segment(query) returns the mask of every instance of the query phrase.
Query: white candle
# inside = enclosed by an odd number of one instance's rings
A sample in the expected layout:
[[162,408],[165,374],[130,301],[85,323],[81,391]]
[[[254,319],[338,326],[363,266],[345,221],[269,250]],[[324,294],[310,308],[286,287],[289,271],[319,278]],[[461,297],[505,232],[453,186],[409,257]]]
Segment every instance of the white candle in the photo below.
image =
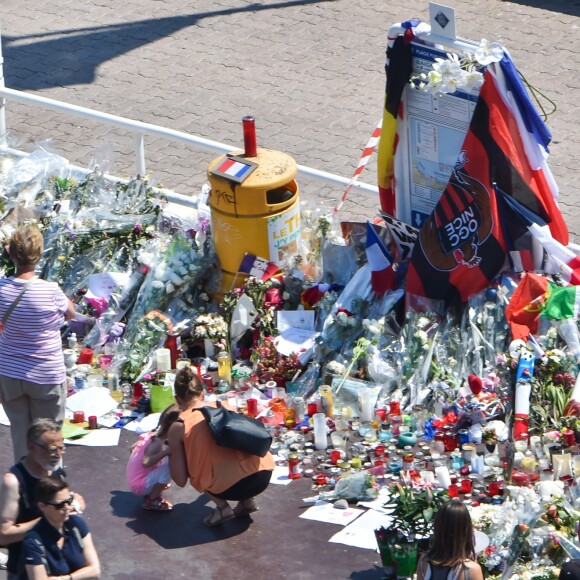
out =
[[435,468],[435,475],[438,483],[443,489],[447,489],[451,485],[451,481],[449,469],[445,466],[440,466]]
[[327,447],[327,438],[326,419],[326,415],[323,413],[317,413],[313,415],[314,431],[314,445],[317,450],[325,450]]
[[171,369],[171,361],[170,350],[165,348],[161,348],[156,350],[156,365],[157,369],[163,371],[167,371]]
[[205,354],[207,358],[211,358],[214,357],[215,353],[215,348],[213,343],[210,338],[205,338],[204,340],[204,344]]
[[359,397],[360,419],[361,422],[370,422],[372,418],[371,409],[370,389],[367,387],[361,387],[359,390]]
[[572,476],[572,470],[571,459],[572,457],[570,453],[565,453],[563,454],[558,454],[553,455],[552,460],[553,467],[554,479],[559,479],[564,476]]

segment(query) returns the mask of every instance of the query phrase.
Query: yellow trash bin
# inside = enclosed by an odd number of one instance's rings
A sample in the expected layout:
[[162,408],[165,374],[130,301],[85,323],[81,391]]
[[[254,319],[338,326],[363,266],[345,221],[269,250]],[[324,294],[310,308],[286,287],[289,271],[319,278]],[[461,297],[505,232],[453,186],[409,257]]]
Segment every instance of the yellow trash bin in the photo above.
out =
[[209,203],[211,211],[214,244],[223,273],[222,290],[229,291],[234,284],[239,287],[246,277],[242,275],[235,277],[246,253],[252,254],[280,265],[298,251],[300,238],[299,188],[295,178],[297,174],[297,165],[292,157],[279,151],[258,148],[257,156],[246,159],[258,165],[242,184],[211,172],[223,163],[227,156],[221,156],[213,160],[208,169],[208,176],[211,186]]

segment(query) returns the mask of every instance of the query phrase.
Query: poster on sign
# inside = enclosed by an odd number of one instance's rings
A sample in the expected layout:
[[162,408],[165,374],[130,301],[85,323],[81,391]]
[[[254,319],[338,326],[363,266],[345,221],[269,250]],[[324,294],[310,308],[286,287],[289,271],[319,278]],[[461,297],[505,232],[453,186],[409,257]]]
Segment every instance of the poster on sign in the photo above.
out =
[[269,245],[270,261],[280,265],[288,258],[298,253],[301,230],[300,213],[299,205],[295,204],[292,208],[280,214],[268,218],[267,222]]

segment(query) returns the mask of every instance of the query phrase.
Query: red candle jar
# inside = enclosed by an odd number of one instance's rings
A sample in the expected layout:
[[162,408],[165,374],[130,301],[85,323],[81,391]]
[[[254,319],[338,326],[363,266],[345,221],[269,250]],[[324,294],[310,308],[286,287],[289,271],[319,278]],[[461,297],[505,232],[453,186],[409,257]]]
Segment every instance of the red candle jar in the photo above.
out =
[[457,448],[457,438],[455,433],[451,432],[445,432],[443,438],[444,447],[446,452],[454,452]]
[[253,398],[249,398],[251,399],[247,399],[247,414],[252,417],[256,417],[258,413],[258,403],[257,399]]
[[564,442],[566,447],[571,447],[575,445],[575,436],[574,432],[570,429],[565,429],[563,432],[563,436]]
[[85,415],[83,411],[75,411],[73,414],[73,422],[76,423],[84,423],[85,421]]
[[336,465],[337,461],[341,458],[341,454],[339,450],[333,450],[330,455],[330,460],[333,465]]
[[311,402],[307,404],[307,412],[310,418],[311,417],[317,413],[317,403],[315,402]]
[[386,420],[387,414],[386,409],[380,408],[379,408],[375,410],[375,415],[379,418],[381,423],[385,422]]
[[299,470],[299,462],[298,455],[294,453],[288,454],[288,469],[289,467],[288,478],[291,479],[297,479],[301,477],[301,474]]
[[517,486],[524,486],[528,484],[529,480],[528,476],[525,472],[521,471],[514,471],[512,474],[512,483]]
[[488,492],[489,496],[493,497],[494,496],[500,495],[500,482],[496,481],[493,481],[488,483]]
[[137,404],[137,402],[143,395],[143,384],[139,382],[137,382],[133,384],[133,398],[132,405],[134,408]]
[[462,494],[470,494],[472,491],[472,484],[471,480],[467,479],[462,479],[460,485],[460,490]]
[[326,475],[322,473],[316,476],[316,484],[322,486],[322,485],[326,485],[327,481]]
[[204,385],[205,390],[209,393],[213,392],[214,388],[213,381],[213,377],[209,374],[204,374],[200,377]]
[[89,416],[88,419],[88,428],[92,430],[98,428],[97,421],[97,417],[95,416]]
[[89,348],[83,348],[80,353],[77,362],[77,364],[91,364],[93,361],[93,350]]
[[376,456],[380,458],[381,457],[383,457],[385,453],[385,447],[382,445],[377,445],[374,450]]
[[459,487],[455,484],[450,484],[448,488],[448,494],[450,498],[458,498],[459,494]]
[[396,401],[391,401],[389,404],[389,414],[392,415],[401,415],[400,402]]

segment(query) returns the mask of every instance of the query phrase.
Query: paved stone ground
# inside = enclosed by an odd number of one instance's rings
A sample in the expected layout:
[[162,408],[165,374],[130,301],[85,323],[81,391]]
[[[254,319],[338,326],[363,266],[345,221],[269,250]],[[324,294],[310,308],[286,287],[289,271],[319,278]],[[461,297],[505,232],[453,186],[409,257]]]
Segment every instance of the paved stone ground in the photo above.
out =
[[[388,26],[415,16],[428,21],[428,3],[424,0],[255,0],[184,1],[156,0],[99,0],[92,2],[73,0],[33,1],[4,0],[1,10],[6,86],[147,122],[151,122],[233,145],[242,145],[241,116],[252,113],[257,119],[259,145],[289,152],[301,164],[350,177],[369,136],[382,113],[384,83],[384,50]],[[550,162],[561,191],[561,205],[574,239],[580,242],[579,194],[575,179],[580,160],[580,122],[575,105],[580,95],[580,4],[579,0],[447,1],[457,9],[459,35],[472,39],[486,38],[504,43],[529,82],[556,102],[557,111],[548,118],[554,137]],[[36,140],[51,138],[59,152],[83,166],[113,151],[112,172],[120,176],[136,173],[132,159],[133,141],[130,135],[63,115],[10,103],[7,120],[15,142],[28,149]],[[205,180],[205,169],[214,155],[156,139],[146,139],[149,172],[164,185],[183,193],[196,192]],[[379,201],[371,194],[352,192],[341,217],[359,220],[375,214]],[[300,179],[303,196],[329,209],[338,201],[343,189]],[[362,178],[370,183],[377,181],[373,158]]]

